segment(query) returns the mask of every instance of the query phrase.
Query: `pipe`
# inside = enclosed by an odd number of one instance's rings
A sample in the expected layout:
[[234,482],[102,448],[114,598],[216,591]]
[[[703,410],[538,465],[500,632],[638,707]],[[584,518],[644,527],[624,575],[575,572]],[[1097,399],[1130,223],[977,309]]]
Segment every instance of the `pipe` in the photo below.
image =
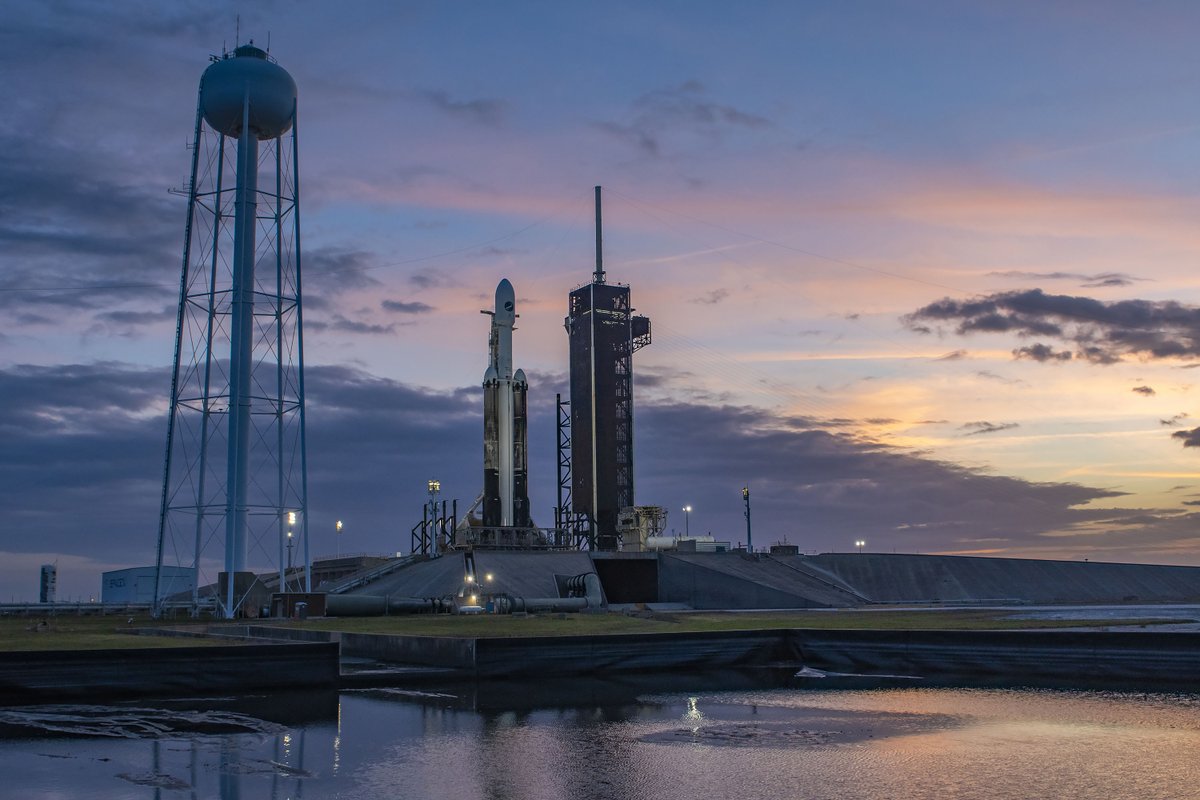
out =
[[380,595],[326,595],[326,615],[342,617],[355,616],[377,616],[396,613],[434,613],[445,607],[445,602],[439,598],[421,598]]
[[585,593],[583,597],[530,598],[501,595],[494,599],[498,613],[513,613],[537,611],[562,612],[574,612],[600,608],[604,605],[602,586],[595,572],[578,575],[568,579],[568,585],[572,588],[581,587]]

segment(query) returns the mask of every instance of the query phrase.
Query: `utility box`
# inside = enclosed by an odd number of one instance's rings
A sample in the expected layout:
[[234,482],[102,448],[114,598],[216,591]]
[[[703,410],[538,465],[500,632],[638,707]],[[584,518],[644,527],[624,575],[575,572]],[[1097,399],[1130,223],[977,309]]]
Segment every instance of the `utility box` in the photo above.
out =
[[322,617],[326,615],[326,593],[311,593],[291,592],[289,593],[274,593],[271,598],[270,616],[274,618],[283,618],[306,619],[310,617]]

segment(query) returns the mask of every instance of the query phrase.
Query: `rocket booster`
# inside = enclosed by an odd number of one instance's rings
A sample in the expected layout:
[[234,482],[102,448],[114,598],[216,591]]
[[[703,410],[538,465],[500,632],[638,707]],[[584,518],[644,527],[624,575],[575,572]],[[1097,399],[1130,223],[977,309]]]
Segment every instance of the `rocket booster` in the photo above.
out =
[[484,488],[483,521],[489,527],[529,527],[530,521],[527,481],[527,382],[522,370],[513,371],[512,338],[516,318],[514,289],[508,279],[502,279],[496,289],[494,311],[483,311],[492,317],[489,345],[489,363],[484,376]]

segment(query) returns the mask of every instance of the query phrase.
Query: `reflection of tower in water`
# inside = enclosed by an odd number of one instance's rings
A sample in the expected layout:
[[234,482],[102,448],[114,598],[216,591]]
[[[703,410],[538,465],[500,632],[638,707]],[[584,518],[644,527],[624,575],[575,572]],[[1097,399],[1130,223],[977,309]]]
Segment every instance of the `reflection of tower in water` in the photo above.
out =
[[[288,515],[297,515],[307,590],[310,586],[304,410],[295,82],[288,73],[251,42],[213,61],[201,78],[190,179],[158,546],[158,598],[174,593],[163,579],[163,562],[196,568],[196,587],[216,581],[222,615],[230,618],[246,611],[246,598],[254,580],[252,566],[276,565],[283,586]],[[220,576],[204,574],[222,545]]]

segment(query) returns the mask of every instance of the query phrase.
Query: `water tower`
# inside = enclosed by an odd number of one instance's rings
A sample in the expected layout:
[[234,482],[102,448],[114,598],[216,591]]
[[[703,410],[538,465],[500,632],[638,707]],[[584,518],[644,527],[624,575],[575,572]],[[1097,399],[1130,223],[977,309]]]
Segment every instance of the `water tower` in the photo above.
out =
[[[203,587],[215,584],[217,609],[227,618],[257,612],[255,571],[277,572],[280,588],[290,582],[311,590],[306,477],[296,99],[296,85],[289,73],[252,42],[213,60],[201,77],[187,197],[188,201],[158,543],[156,598],[172,595],[164,565],[196,568],[196,579],[190,600],[194,611],[204,602]],[[286,576],[285,548],[299,545],[304,576]]]

